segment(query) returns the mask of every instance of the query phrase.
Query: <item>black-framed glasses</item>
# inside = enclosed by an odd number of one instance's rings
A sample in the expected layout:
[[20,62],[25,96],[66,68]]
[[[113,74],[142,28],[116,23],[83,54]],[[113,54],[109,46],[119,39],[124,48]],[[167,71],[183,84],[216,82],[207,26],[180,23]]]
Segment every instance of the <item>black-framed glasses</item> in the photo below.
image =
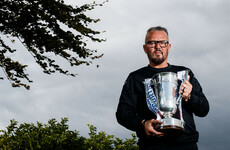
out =
[[154,47],[159,43],[160,47],[163,48],[168,46],[169,42],[170,41],[166,41],[162,40],[163,41],[147,41],[146,44],[147,46]]

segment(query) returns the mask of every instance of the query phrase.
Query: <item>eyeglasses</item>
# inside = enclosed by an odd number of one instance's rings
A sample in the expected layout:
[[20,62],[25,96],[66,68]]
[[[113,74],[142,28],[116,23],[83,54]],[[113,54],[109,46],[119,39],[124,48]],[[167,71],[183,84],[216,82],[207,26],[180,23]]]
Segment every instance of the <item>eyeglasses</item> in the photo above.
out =
[[169,43],[169,41],[148,41],[147,40],[146,45],[150,47],[155,47],[159,42],[160,47],[163,48],[167,47]]

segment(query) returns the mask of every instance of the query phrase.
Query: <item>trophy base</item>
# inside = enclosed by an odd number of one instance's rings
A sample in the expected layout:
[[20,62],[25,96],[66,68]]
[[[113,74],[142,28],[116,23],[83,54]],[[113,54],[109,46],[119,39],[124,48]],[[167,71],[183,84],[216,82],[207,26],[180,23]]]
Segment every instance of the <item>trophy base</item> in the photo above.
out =
[[162,132],[166,135],[173,136],[179,136],[183,134],[184,133],[184,129],[183,122],[181,120],[174,118],[163,118],[165,119],[161,119],[161,120],[163,123],[156,128],[158,130],[156,131]]

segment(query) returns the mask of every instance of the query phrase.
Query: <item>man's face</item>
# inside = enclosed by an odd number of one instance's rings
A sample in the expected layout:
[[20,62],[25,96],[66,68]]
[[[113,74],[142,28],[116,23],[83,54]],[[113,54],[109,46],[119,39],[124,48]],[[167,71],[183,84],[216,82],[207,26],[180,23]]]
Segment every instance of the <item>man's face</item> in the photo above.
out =
[[167,63],[167,59],[169,51],[170,51],[171,46],[172,45],[168,43],[168,35],[163,31],[152,31],[147,34],[145,41],[146,42],[144,46],[143,45],[144,50],[148,57],[149,61],[155,65],[159,65],[163,63]]

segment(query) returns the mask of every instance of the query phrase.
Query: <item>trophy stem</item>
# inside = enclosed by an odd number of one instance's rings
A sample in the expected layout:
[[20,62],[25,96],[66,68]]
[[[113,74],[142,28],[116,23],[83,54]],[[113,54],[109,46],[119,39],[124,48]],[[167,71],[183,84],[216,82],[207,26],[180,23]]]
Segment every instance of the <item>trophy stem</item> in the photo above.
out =
[[164,117],[167,118],[171,118],[173,116],[171,112],[164,112]]

